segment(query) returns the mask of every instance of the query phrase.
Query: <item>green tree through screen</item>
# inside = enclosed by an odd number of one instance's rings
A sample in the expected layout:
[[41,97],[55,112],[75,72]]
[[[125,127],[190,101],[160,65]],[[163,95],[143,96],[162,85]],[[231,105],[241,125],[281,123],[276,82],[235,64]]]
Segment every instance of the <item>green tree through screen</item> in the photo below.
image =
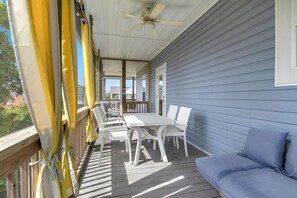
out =
[[[25,103],[15,106],[7,106],[8,99],[13,101],[15,97],[22,94],[22,89],[18,72],[13,47],[9,38],[10,34],[9,28],[9,24],[6,4],[0,0],[0,138],[5,135],[24,128],[28,126],[32,125],[31,118],[29,114],[28,109]],[[5,178],[0,178],[0,197],[6,197],[6,183]]]
[[0,1],[0,136],[7,134],[26,127],[32,124],[30,116],[27,108],[25,103],[15,106],[7,106],[6,104],[8,100],[18,95],[22,94],[22,89],[18,72],[16,64],[14,52],[13,47],[9,39],[9,24],[6,4]]
[[22,90],[20,81],[16,65],[14,52],[13,47],[10,42],[9,39],[8,35],[9,29],[9,25],[7,13],[6,4],[0,2],[0,57],[0,103],[5,103],[9,98],[12,92],[13,92],[17,94],[21,94]]

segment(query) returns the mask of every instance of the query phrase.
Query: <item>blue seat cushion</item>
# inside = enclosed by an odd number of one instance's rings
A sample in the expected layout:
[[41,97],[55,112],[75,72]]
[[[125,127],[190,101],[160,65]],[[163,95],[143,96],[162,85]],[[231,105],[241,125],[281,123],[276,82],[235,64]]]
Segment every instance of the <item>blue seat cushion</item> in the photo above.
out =
[[239,155],[237,154],[226,154],[224,155],[220,155],[212,156],[197,158],[196,161],[196,165],[197,169],[206,180],[219,190],[220,190],[218,183],[222,177],[226,176],[225,175],[235,171],[247,170],[255,168],[263,168],[263,166],[262,165],[247,158]]
[[274,169],[279,172],[283,171],[284,156],[285,152],[287,136],[288,132],[280,132],[264,130],[252,128],[249,132],[245,146],[241,154],[246,157],[259,163],[266,167],[270,167]]
[[224,176],[220,181],[221,190],[227,197],[232,198],[282,198],[280,197],[289,198],[297,198],[297,180],[291,178],[279,173],[274,170],[270,168],[263,168],[261,169],[253,169],[244,171],[240,171],[234,172]]
[[295,179],[297,179],[297,137],[292,136],[291,139],[291,143],[288,152],[286,156],[285,168],[284,173],[285,171],[286,175]]

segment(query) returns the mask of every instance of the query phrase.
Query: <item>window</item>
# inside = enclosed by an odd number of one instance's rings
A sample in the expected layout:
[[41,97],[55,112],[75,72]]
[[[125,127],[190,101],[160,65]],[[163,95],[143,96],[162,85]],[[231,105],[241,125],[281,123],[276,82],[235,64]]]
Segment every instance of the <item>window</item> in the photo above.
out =
[[102,98],[106,101],[111,100],[120,100],[121,98],[121,80],[118,78],[103,78],[103,82],[102,83],[103,89],[102,89],[104,93],[103,94],[104,97]]
[[118,100],[119,98],[119,94],[112,94],[112,98],[110,99],[113,99]]
[[142,93],[142,101],[145,101],[146,99],[146,76],[145,73],[142,77],[142,83],[141,87]]
[[81,42],[79,38],[76,39],[77,52],[77,56],[78,72],[78,97],[77,95],[78,108],[84,107],[85,103],[84,105],[85,99],[84,101],[85,96],[84,79],[84,66],[83,57],[82,46]]
[[296,49],[297,43],[297,30],[296,32],[297,24],[297,0],[275,0],[275,26],[276,30],[275,39],[275,86],[297,85],[297,47]]
[[135,99],[136,91],[136,81],[134,77],[127,79],[126,82],[126,99],[129,100],[133,100]]

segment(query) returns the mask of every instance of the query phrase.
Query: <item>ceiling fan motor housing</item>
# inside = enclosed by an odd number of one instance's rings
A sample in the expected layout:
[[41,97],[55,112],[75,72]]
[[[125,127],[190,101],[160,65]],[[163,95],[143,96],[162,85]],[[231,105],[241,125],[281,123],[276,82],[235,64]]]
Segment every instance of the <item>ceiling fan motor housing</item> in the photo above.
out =
[[146,4],[146,9],[149,11],[151,11],[152,7],[153,9],[154,2],[147,1]]

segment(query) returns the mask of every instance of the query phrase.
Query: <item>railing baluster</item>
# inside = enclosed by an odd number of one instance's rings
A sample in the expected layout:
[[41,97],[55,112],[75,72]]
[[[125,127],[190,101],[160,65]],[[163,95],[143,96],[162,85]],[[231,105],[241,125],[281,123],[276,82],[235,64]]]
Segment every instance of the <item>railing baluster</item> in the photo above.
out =
[[10,173],[6,178],[7,192],[7,197],[10,198],[16,198],[18,197],[17,193],[18,195],[17,182],[17,176],[16,178],[17,174],[15,170],[14,172]]
[[21,164],[20,169],[20,178],[21,192],[21,196],[22,198],[29,197],[30,197],[29,188],[29,181],[30,183],[29,176],[29,169],[28,171],[29,163],[27,159],[26,161]]
[[149,112],[148,107],[148,102],[146,101],[127,101],[126,104],[126,109],[128,113],[145,113]]
[[[80,133],[84,134],[82,135],[83,139],[86,139],[86,128],[87,118],[84,118],[83,123],[84,130]],[[86,149],[88,144],[87,143],[86,141],[83,141],[84,147],[84,151]]]
[[[78,156],[77,158],[78,154],[77,155],[78,151],[78,145],[77,147],[78,143],[78,135],[75,136],[74,145],[73,144],[74,148],[73,151],[74,159],[76,159],[76,164],[77,166],[79,162],[78,160]],[[82,121],[78,121],[77,125],[77,129],[76,133],[80,133],[81,127],[80,122]]]
[[[39,165],[34,165],[32,166],[31,167],[31,194],[33,198],[37,197],[36,196],[36,190],[37,182]],[[31,158],[31,162],[35,162],[39,160],[39,153],[34,154]]]
[[[78,149],[79,147],[78,152],[78,161],[82,160],[81,159],[82,153],[85,152],[81,150],[84,149],[82,147],[82,142],[87,140],[82,140],[84,141],[78,141]],[[80,133],[81,135],[81,130]]]

